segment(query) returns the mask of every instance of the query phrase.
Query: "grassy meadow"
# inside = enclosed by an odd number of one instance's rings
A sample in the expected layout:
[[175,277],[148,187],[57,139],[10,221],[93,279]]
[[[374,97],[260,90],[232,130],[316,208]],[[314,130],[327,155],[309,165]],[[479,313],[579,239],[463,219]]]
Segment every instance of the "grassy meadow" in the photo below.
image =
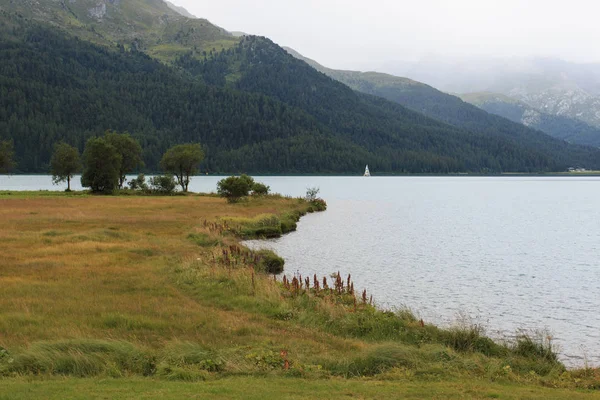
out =
[[275,278],[267,273],[272,257],[240,246],[240,237],[276,236],[296,228],[296,220],[316,206],[304,200],[276,196],[256,197],[233,205],[215,196],[91,196],[86,194],[0,192],[0,399],[127,398],[337,398],[342,397],[375,398],[600,398],[600,372],[594,368],[567,371],[554,354],[549,337],[522,337],[510,343],[494,343],[476,326],[459,326],[443,330],[416,318],[407,310],[384,311],[373,307],[370,293],[355,293],[351,277],[323,270],[323,276]]

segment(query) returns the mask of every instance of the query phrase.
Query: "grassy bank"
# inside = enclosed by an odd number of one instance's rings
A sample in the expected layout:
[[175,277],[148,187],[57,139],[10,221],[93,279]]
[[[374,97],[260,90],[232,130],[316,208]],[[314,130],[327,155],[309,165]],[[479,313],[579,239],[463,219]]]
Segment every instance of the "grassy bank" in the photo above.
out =
[[591,399],[598,398],[597,393],[589,391],[543,388],[539,386],[528,386],[511,383],[498,383],[475,380],[451,380],[429,381],[342,379],[313,380],[270,376],[268,377],[229,377],[212,381],[199,382],[175,382],[163,380],[138,378],[120,379],[107,378],[103,379],[26,379],[22,378],[0,381],[0,400],[22,400],[36,398],[42,398],[46,400],[129,399],[168,400],[191,399],[314,399],[368,398],[377,399],[541,399]]
[[322,271],[325,276],[276,279],[265,273],[273,257],[239,246],[240,237],[275,236],[295,229],[297,219],[317,206],[302,200],[275,196],[261,197],[234,204],[213,196],[142,197],[138,196],[94,196],[45,192],[2,194],[0,198],[0,398],[33,398],[38,393],[47,393],[49,398],[81,398],[79,393],[114,393],[113,398],[151,397],[159,392],[163,398],[178,398],[192,392],[210,398],[259,396],[268,391],[300,397],[323,397],[326,392],[372,397],[385,396],[399,390],[421,398],[431,389],[440,397],[551,397],[595,395],[594,388],[600,387],[599,372],[591,369],[568,371],[557,361],[548,338],[520,338],[514,343],[498,344],[486,338],[476,325],[442,329],[416,319],[409,311],[379,311],[371,305],[370,293],[355,293],[350,276],[329,276],[332,271]]

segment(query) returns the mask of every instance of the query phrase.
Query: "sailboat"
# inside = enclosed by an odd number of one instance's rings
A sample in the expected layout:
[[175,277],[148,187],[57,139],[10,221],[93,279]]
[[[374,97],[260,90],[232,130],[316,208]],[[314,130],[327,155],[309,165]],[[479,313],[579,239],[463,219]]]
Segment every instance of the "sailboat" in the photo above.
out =
[[363,176],[368,177],[372,176],[371,175],[367,164],[365,170],[365,171]]

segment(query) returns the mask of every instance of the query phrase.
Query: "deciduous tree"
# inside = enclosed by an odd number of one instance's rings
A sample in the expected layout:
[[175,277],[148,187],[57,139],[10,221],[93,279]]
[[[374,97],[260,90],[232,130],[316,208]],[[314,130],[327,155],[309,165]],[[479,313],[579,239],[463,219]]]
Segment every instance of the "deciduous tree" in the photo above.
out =
[[128,133],[119,133],[112,131],[107,131],[105,134],[105,140],[110,144],[115,147],[117,151],[121,156],[122,159],[119,170],[119,177],[118,188],[122,188],[126,178],[126,174],[134,171],[138,166],[143,166],[142,155],[142,149],[140,143]]
[[74,174],[80,170],[81,164],[79,152],[76,148],[64,142],[59,142],[54,147],[54,151],[50,163],[53,183],[56,184],[67,181],[67,191],[71,191],[70,182]]
[[92,138],[87,141],[83,155],[84,169],[81,179],[82,186],[86,187],[90,187],[93,192],[100,193],[111,193],[118,187],[120,175],[120,166],[122,158],[117,149],[103,138]]
[[163,156],[160,163],[163,170],[174,175],[177,179],[177,183],[181,186],[183,192],[187,192],[191,175],[197,172],[197,166],[204,158],[204,153],[200,144],[197,143],[193,144],[187,144],[177,145],[169,149]]

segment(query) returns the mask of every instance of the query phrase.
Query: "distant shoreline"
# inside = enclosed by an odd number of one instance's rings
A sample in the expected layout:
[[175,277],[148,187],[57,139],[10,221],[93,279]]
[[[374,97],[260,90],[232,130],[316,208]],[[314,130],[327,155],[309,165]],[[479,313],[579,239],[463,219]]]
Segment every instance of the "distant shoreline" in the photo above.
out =
[[[531,173],[508,172],[497,174],[463,173],[435,174],[428,174],[424,173],[418,174],[374,174],[367,178],[390,177],[488,177],[492,178],[507,177],[600,177],[600,171],[592,171],[579,173],[563,172]],[[191,176],[197,178],[206,177],[226,177],[234,175],[248,174],[257,177],[355,177],[364,177],[360,174],[267,174],[241,172],[227,174],[223,173],[195,175]],[[0,174],[0,177],[10,177],[39,176],[51,176],[51,174],[45,173],[15,173],[11,174]],[[163,174],[160,172],[149,172],[144,175],[151,176]],[[137,176],[137,174],[129,174],[126,176]],[[75,175],[75,179],[81,175]]]

